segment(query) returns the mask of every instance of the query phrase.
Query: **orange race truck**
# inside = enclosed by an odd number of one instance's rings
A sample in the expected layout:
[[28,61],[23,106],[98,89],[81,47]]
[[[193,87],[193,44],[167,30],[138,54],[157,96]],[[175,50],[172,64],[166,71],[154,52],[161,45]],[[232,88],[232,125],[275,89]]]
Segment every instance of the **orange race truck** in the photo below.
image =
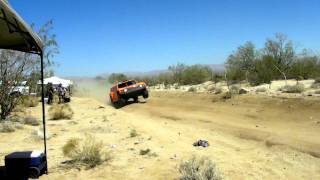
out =
[[127,81],[117,82],[111,87],[109,95],[110,97],[110,102],[117,107],[125,105],[127,101],[131,98],[136,102],[138,101],[138,97],[142,95],[145,99],[149,97],[149,94],[145,83],[143,82],[138,82],[134,80],[125,80]]

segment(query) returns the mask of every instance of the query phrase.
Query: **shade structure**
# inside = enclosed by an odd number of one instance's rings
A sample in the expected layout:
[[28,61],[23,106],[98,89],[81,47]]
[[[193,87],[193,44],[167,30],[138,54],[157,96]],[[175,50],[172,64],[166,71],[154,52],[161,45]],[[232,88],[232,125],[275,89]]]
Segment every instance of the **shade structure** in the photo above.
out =
[[[70,80],[60,78],[56,76],[51,76],[53,77],[46,78],[44,79],[44,83],[45,85],[49,83],[54,84],[52,85],[57,85],[61,84],[64,87],[68,87],[74,83]],[[38,83],[38,84],[42,84],[40,80]]]
[[26,52],[39,54],[42,52],[43,44],[41,40],[32,30],[10,5],[4,0],[0,0],[0,49],[8,49],[21,51]]
[[[19,51],[36,54],[40,55],[41,69],[41,81],[42,86],[41,90],[42,110],[43,131],[44,139],[43,137],[44,143],[44,151],[46,159],[47,157],[46,132],[45,108],[44,97],[44,88],[43,84],[44,78],[44,74],[43,51],[43,44],[39,36],[35,34],[32,30],[10,5],[4,0],[0,0],[0,49],[7,49]],[[47,160],[45,162],[46,166],[45,173],[48,173]]]

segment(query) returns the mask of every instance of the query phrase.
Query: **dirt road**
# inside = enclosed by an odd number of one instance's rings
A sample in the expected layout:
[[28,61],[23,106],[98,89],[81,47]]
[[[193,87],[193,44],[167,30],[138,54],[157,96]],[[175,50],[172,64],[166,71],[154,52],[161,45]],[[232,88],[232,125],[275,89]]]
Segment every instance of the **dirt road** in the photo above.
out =
[[[49,175],[43,176],[39,179],[175,179],[179,177],[178,167],[181,161],[185,160],[193,155],[200,156],[206,156],[216,163],[217,169],[225,179],[320,179],[320,110],[320,100],[312,98],[303,99],[281,98],[250,95],[241,95],[225,102],[220,100],[217,96],[204,94],[157,92],[152,92],[146,103],[140,102],[116,109],[91,98],[74,98],[70,104],[74,111],[74,116],[72,120],[48,121],[48,132],[51,137],[48,141],[49,169]],[[65,169],[63,162],[68,159],[63,156],[61,148],[71,137],[82,137],[86,132],[103,141],[105,149],[110,152],[112,160],[90,170]],[[0,164],[3,164],[2,158],[6,153],[18,150],[42,149],[42,141],[33,137],[34,131],[39,127],[25,126],[25,128],[12,133],[2,133],[0,137],[1,155]],[[211,145],[207,148],[192,147],[192,143],[199,139],[207,139]],[[40,107],[28,109],[27,113],[40,117]],[[151,149],[151,155],[140,155],[139,150]],[[138,136],[134,137],[128,136],[133,128],[138,132]]]

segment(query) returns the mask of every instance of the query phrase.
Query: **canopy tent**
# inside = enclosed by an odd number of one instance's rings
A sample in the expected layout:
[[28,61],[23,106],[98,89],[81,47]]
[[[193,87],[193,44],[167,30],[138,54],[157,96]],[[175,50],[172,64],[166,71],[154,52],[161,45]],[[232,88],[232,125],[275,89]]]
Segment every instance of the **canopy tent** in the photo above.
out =
[[[7,49],[20,51],[28,53],[38,54],[40,56],[41,70],[41,83],[43,80],[43,73],[44,75],[43,69],[44,65],[43,64],[43,44],[41,40],[32,30],[11,6],[4,0],[0,0],[0,49]],[[47,158],[46,135],[45,111],[44,94],[44,87],[42,82],[42,88],[41,94],[42,102],[42,116],[44,140],[44,152]],[[47,168],[47,159],[45,162]],[[48,172],[46,168],[46,174]]]
[[[60,78],[56,76],[51,76],[53,77],[47,78],[44,79],[44,83],[45,85],[49,83],[53,83],[51,84],[56,85],[62,84],[62,86],[66,88],[73,84],[74,83],[70,80]],[[42,84],[40,80],[38,83],[38,84]]]
[[5,49],[9,49],[39,54],[42,52],[43,44],[41,40],[24,21],[11,7],[8,3],[3,0],[0,0],[0,48]]

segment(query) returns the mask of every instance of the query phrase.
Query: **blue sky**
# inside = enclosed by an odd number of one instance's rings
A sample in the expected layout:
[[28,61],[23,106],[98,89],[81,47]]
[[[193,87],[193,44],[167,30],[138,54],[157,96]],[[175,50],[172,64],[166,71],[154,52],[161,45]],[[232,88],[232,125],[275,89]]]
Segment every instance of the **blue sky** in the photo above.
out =
[[205,64],[222,64],[228,55],[240,45],[249,40],[255,43],[259,49],[267,37],[272,37],[274,33],[281,32],[286,34],[301,48],[308,48],[318,51],[320,50],[320,0],[267,0],[263,1],[249,0],[121,0],[50,0],[10,0],[11,4],[22,17],[29,23],[44,24],[48,19],[53,19],[60,49],[60,53],[55,59],[60,65],[54,69],[57,75],[66,76],[94,76],[102,73],[136,71],[146,71],[164,69],[169,65],[179,62],[190,64],[200,63]]

